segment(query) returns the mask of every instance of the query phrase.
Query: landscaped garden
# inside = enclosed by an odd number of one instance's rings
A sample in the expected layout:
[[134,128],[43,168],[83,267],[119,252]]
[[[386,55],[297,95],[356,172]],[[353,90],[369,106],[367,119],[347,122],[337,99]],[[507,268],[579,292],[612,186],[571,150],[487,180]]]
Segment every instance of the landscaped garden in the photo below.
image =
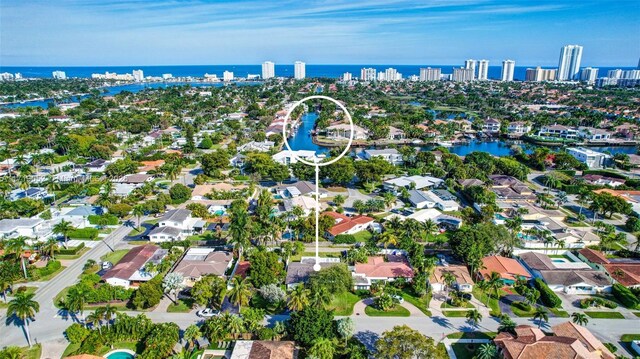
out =
[[390,317],[410,317],[410,311],[400,305],[397,305],[391,308],[386,310],[380,309],[372,305],[370,305],[365,307],[365,314],[369,316]]

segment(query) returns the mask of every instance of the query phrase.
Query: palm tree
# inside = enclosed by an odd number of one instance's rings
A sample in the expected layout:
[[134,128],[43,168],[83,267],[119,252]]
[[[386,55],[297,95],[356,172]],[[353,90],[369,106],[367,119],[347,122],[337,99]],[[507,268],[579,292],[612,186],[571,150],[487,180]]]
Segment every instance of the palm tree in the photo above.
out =
[[227,322],[227,325],[230,333],[233,334],[234,338],[237,339],[239,334],[243,333],[245,331],[244,322],[242,318],[240,316],[236,315],[232,315]]
[[499,276],[501,275],[496,272],[492,272],[487,280],[489,289],[492,293],[495,298],[499,300],[499,292],[500,290],[503,286],[502,278]]
[[11,287],[13,283],[13,279],[6,276],[0,276],[0,294],[3,296],[5,304],[6,304],[8,300],[7,296],[7,292]]
[[326,287],[320,286],[311,291],[311,295],[310,297],[309,304],[315,307],[322,308],[326,308],[332,299],[331,294]]
[[386,249],[389,245],[393,245],[393,246],[397,245],[398,241],[398,239],[396,235],[391,231],[387,230],[378,237],[378,243],[382,244]]
[[505,332],[506,332],[514,334],[515,332],[516,323],[509,317],[503,315],[501,318],[499,327],[498,328],[498,333]]
[[23,358],[23,354],[21,348],[17,346],[8,346],[3,349],[1,353],[3,354],[2,358],[5,359],[19,359]]
[[42,252],[47,254],[48,258],[53,259],[55,259],[55,252],[59,251],[58,241],[54,238],[49,238],[48,240],[41,245],[40,249]]
[[103,309],[104,318],[106,322],[108,329],[111,320],[113,319],[117,312],[116,308],[112,306],[109,304],[107,304]]
[[5,246],[6,251],[12,253],[17,257],[15,258],[20,260],[23,271],[24,277],[26,280],[27,274],[26,263],[24,259],[24,256],[26,244],[26,237],[21,236],[8,240]]
[[445,284],[446,286],[448,296],[452,288],[453,290],[453,286],[456,282],[456,276],[452,273],[448,271],[444,272],[442,277]]
[[310,291],[302,285],[297,285],[290,293],[289,295],[288,308],[293,311],[299,311],[303,309],[308,305],[309,305],[309,301]]
[[497,357],[497,349],[495,345],[491,343],[485,343],[481,345],[480,345],[476,351],[476,355],[477,359],[492,359]]
[[143,206],[139,204],[137,205],[135,205],[132,209],[132,213],[137,219],[137,228],[140,233],[141,217],[145,214],[145,210]]
[[466,317],[467,319],[472,325],[477,326],[478,324],[482,319],[482,314],[476,309],[474,309],[467,312]]
[[229,298],[232,303],[239,306],[239,311],[243,305],[248,305],[250,299],[252,295],[251,287],[252,287],[248,280],[240,277],[235,277],[233,287],[229,292]]
[[586,326],[588,324],[589,320],[586,314],[577,312],[575,312],[571,314],[572,322],[579,325],[584,326]]
[[104,318],[104,314],[102,309],[101,308],[97,308],[94,312],[88,315],[86,319],[87,324],[91,324],[92,328],[96,328],[96,326],[101,334],[101,329],[102,321]]
[[336,343],[334,339],[322,338],[316,338],[313,342],[311,347],[308,352],[310,357],[325,359],[323,358],[333,358],[336,351],[336,347],[337,347]]
[[396,196],[390,192],[384,192],[382,196],[386,207],[389,208],[396,202]]
[[40,307],[38,302],[33,299],[35,293],[18,293],[9,303],[7,313],[7,317],[14,317],[19,319],[26,335],[29,347],[32,347],[29,329],[29,321],[33,320],[36,313],[38,313]]
[[244,208],[234,209],[232,208],[230,215],[230,221],[229,230],[231,237],[231,241],[234,245],[234,246],[238,251],[239,256],[241,259],[243,249],[249,245],[248,236],[250,232],[249,221],[249,216]]
[[75,229],[70,222],[63,220],[61,220],[61,221],[53,226],[53,232],[57,234],[62,234],[64,238],[65,244],[65,248],[67,248],[68,237],[69,233],[73,231]]
[[438,230],[438,226],[437,225],[433,220],[429,219],[428,220],[424,222],[423,227],[426,233],[430,235],[431,235]]
[[87,293],[77,287],[72,287],[67,294],[66,303],[66,309],[71,312],[80,313],[84,323],[84,307],[86,303],[87,297]]
[[192,347],[194,343],[202,334],[199,327],[195,324],[191,324],[185,329],[183,337],[188,344],[190,349]]
[[534,320],[538,320],[538,328],[540,328],[543,321],[546,323],[549,319],[549,314],[548,312],[544,307],[538,306],[533,316]]

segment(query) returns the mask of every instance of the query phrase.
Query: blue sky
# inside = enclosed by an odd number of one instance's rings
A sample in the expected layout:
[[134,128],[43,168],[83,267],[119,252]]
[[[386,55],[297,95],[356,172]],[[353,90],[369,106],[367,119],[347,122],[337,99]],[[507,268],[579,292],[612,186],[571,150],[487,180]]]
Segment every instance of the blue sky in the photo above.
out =
[[0,5],[0,66],[53,66],[209,64],[256,64],[266,60],[284,63],[302,60],[310,64],[458,64],[469,58],[488,58],[494,65],[506,58],[514,59],[518,65],[557,66],[560,47],[566,44],[584,45],[583,66],[636,66],[640,53],[640,0],[511,1],[507,0],[302,0],[290,1],[268,0],[148,0],[1,0]]

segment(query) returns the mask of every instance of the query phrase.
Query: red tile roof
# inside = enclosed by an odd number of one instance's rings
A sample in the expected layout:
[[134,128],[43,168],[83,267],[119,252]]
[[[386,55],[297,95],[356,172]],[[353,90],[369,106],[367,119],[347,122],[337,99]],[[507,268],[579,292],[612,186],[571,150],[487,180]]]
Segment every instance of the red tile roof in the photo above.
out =
[[608,260],[604,254],[605,253],[588,248],[584,248],[579,250],[579,254],[583,256],[588,260],[593,263],[602,264],[610,263],[609,258]]
[[479,272],[484,278],[488,278],[492,272],[496,272],[500,275],[502,279],[511,280],[515,281],[518,276],[521,276],[527,278],[531,278],[531,274],[515,259],[499,256],[490,256],[482,259],[483,264],[482,268]]
[[136,272],[144,266],[145,264],[154,254],[161,247],[151,244],[136,247],[131,250],[113,267],[106,272],[102,277],[103,281],[110,278],[115,278],[127,280]]
[[327,231],[333,236],[335,236],[344,233],[350,230],[356,226],[362,224],[366,224],[370,223],[374,221],[374,219],[368,216],[360,215],[353,217],[349,217],[339,213],[335,212],[327,211],[329,212],[323,212],[322,214],[330,216],[336,220],[336,224]]
[[357,263],[355,266],[355,274],[363,274],[367,277],[372,278],[395,278],[402,277],[411,278],[415,275],[412,269],[404,258],[399,256],[388,256],[389,261],[385,262],[383,256],[377,256],[373,257],[369,257],[366,264]]

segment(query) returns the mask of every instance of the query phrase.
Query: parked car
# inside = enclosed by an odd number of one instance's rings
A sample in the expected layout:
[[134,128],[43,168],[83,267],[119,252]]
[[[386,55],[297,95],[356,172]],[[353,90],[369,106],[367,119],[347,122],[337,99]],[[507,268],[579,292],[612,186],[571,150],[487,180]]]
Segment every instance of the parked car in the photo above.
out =
[[199,317],[209,318],[212,317],[217,316],[221,313],[219,311],[211,309],[212,308],[206,308],[202,310],[201,310],[196,313]]
[[113,267],[113,263],[112,263],[108,261],[104,261],[106,262],[102,262],[102,269],[105,270],[111,269]]
[[392,298],[396,301],[401,304],[404,302],[404,298],[402,296],[398,295],[393,295]]

